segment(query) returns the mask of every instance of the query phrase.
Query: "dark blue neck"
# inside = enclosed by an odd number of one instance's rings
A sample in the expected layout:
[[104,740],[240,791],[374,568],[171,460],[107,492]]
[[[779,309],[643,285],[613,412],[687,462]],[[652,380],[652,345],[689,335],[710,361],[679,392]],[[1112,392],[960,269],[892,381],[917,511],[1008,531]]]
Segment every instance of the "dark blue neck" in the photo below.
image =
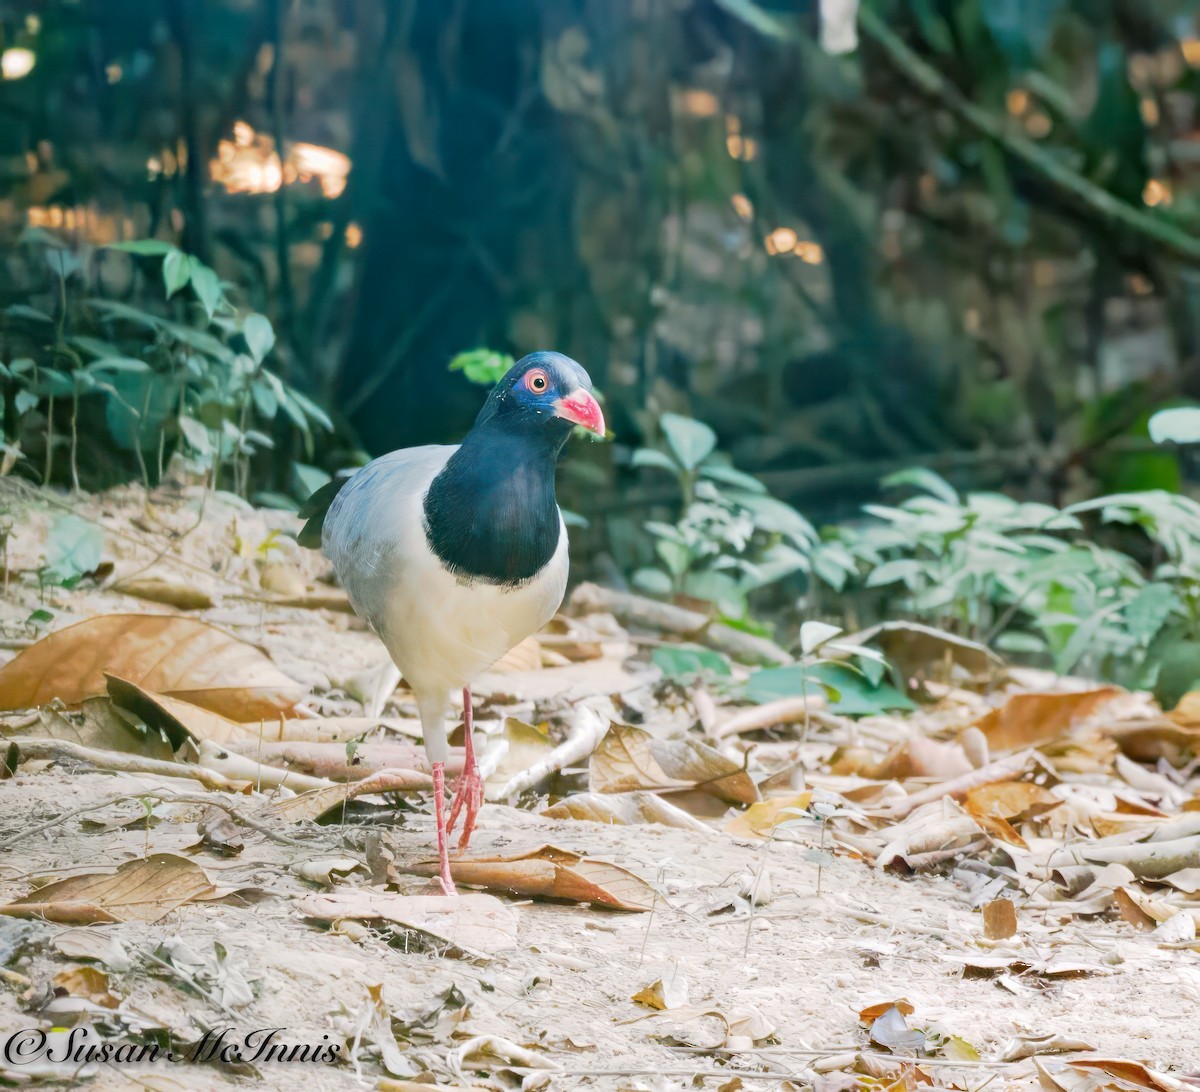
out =
[[517,585],[535,576],[550,560],[559,544],[560,520],[555,498],[554,478],[557,459],[571,428],[537,422],[531,428],[511,428],[493,419],[476,425],[431,484],[424,499],[425,533],[431,549],[451,572],[462,577],[506,585]]

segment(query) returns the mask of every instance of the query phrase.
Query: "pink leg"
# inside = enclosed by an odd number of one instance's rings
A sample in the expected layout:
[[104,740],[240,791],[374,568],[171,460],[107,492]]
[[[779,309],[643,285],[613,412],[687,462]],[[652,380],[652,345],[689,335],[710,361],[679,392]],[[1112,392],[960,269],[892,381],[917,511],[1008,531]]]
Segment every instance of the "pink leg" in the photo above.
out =
[[464,714],[464,740],[465,746],[464,767],[455,793],[447,831],[453,831],[460,811],[465,804],[464,826],[458,845],[460,852],[466,849],[475,826],[477,815],[484,801],[484,785],[476,764],[473,746],[473,712],[470,688],[463,688]]
[[445,817],[445,796],[444,763],[433,763],[432,768],[438,848],[440,864],[440,876],[439,880],[443,893],[449,896],[458,895],[452,878],[449,865],[447,828]]

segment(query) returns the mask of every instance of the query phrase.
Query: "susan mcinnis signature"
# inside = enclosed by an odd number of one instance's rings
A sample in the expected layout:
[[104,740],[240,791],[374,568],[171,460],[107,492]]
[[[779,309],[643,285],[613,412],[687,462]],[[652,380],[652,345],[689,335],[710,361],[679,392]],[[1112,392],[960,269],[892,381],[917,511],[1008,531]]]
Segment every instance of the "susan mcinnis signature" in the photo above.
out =
[[324,1033],[318,1041],[292,1042],[287,1039],[287,1028],[266,1028],[242,1032],[230,1027],[210,1030],[196,1043],[170,1049],[158,1045],[114,1041],[103,1038],[94,1028],[79,1026],[74,1028],[21,1029],[0,1040],[0,1057],[12,1068],[50,1063],[84,1065],[92,1063],[140,1064],[158,1062],[193,1064],[335,1063],[339,1058],[343,1046]]

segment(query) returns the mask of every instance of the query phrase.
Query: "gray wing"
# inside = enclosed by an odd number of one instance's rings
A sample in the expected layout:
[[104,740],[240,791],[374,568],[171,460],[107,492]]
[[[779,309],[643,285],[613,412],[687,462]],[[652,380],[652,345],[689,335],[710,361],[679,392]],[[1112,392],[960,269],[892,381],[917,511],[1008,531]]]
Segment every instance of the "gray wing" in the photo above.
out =
[[423,527],[423,500],[430,484],[457,448],[452,445],[429,445],[395,451],[379,458],[354,473],[336,493],[324,517],[321,535],[322,549],[331,562],[356,612],[377,632],[381,632],[390,591],[397,580],[408,551],[428,550]]

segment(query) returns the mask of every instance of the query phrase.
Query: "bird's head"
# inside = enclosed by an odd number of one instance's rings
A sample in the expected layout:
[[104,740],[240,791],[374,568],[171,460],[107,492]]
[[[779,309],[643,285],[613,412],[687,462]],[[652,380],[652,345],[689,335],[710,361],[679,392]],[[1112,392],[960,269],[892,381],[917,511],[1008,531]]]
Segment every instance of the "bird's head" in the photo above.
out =
[[602,411],[593,394],[590,377],[581,365],[565,355],[549,351],[540,351],[527,355],[515,363],[494,388],[477,419],[476,426],[490,423],[517,431],[545,429],[559,442],[564,442],[574,424],[601,436],[605,435],[605,424]]

